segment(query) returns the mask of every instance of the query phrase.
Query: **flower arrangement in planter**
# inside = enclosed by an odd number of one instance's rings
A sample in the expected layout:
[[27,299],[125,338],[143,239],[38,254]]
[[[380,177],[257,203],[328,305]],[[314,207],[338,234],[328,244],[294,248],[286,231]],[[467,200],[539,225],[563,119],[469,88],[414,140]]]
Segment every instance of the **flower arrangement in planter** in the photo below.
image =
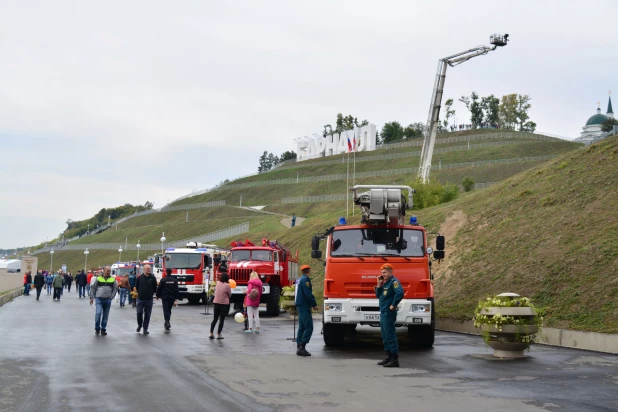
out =
[[530,344],[537,340],[543,318],[540,310],[533,305],[529,298],[512,293],[504,293],[493,297],[489,297],[484,301],[480,302],[475,311],[474,326],[479,328],[486,344],[494,349],[493,356],[504,358],[515,358],[524,356],[524,350],[529,349]]
[[295,285],[290,286],[286,286],[282,288],[282,292],[280,300],[280,305],[288,314],[293,315],[297,314],[295,303]]

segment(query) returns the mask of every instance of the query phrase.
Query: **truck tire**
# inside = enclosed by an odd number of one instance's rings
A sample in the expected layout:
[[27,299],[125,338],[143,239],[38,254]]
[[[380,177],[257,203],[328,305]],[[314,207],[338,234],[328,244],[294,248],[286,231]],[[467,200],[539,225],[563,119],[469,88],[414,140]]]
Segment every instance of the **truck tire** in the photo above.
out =
[[426,325],[422,326],[408,326],[408,335],[411,346],[421,348],[430,348],[433,346],[435,337],[435,327],[432,325]]
[[266,305],[266,314],[269,316],[278,316],[280,312],[280,307],[279,303],[280,299],[280,287],[274,285],[270,287],[270,292],[267,298]]
[[323,323],[323,336],[324,342],[326,346],[341,346],[344,342],[345,333],[344,325],[340,325],[330,324]]
[[191,295],[187,298],[190,305],[194,305],[199,303],[201,299],[201,296],[199,295]]

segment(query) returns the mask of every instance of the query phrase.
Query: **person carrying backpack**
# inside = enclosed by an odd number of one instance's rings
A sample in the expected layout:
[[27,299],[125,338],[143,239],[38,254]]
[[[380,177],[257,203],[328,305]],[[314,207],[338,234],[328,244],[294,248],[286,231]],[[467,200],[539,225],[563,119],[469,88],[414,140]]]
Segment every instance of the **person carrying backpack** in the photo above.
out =
[[260,324],[259,319],[259,308],[262,292],[262,283],[257,272],[253,271],[250,276],[250,279],[248,283],[247,294],[245,301],[246,302],[248,323],[248,329],[244,332],[248,333],[252,333],[255,325],[255,333],[259,333]]

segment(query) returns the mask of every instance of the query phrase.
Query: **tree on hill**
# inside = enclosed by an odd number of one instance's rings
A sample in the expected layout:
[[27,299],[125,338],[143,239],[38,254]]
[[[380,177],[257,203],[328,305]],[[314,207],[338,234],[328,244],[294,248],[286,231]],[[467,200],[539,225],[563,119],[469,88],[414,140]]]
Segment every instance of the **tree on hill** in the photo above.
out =
[[279,158],[272,153],[264,151],[262,155],[260,156],[259,161],[258,172],[260,173],[268,171],[274,167],[275,165],[279,163]]
[[618,125],[618,120],[614,118],[611,118],[607,120],[602,124],[601,129],[604,132],[608,132],[612,131],[613,127],[613,126]]
[[500,107],[500,119],[501,127],[508,129],[514,129],[518,122],[518,114],[517,110],[518,106],[518,101],[517,94],[511,94],[502,96]]
[[492,126],[497,126],[500,122],[500,99],[491,94],[489,96],[481,98],[481,107],[483,111],[483,116],[484,122]]
[[391,121],[393,122],[388,122],[383,125],[381,132],[382,142],[385,144],[404,139],[404,130],[400,123],[396,121]]
[[445,119],[443,120],[443,124],[444,128],[448,128],[450,118],[452,118],[456,112],[453,108],[452,110],[453,103],[453,99],[447,99],[444,106],[445,110]]
[[521,131],[534,133],[536,129],[537,124],[535,122],[529,121],[525,123],[522,128]]
[[283,152],[279,158],[279,161],[282,162],[288,160],[295,159],[297,158],[297,154],[293,151],[285,151],[284,154]]
[[406,139],[419,138],[423,137],[424,128],[424,124],[420,122],[415,122],[417,123],[412,123],[405,128],[404,131],[404,135]]
[[524,131],[525,126],[528,122],[529,118],[528,112],[531,107],[530,101],[530,97],[527,95],[517,95],[517,106],[516,110],[519,127],[519,131]]
[[483,110],[479,96],[476,92],[472,91],[471,96],[462,96],[459,101],[465,104],[466,108],[470,111],[472,127],[476,128],[483,123]]
[[336,119],[336,127],[333,133],[340,133],[347,130],[351,130],[357,127],[361,127],[370,124],[366,119],[359,122],[357,118],[351,115],[345,116],[345,117],[339,112]]

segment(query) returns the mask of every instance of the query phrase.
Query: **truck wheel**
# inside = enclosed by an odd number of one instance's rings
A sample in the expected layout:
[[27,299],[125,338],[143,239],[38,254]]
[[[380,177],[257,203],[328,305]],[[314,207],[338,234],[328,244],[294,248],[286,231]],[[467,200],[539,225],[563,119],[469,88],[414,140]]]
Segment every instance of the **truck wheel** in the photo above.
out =
[[422,348],[431,348],[434,343],[435,333],[435,329],[434,325],[426,325],[422,326],[408,326],[408,335],[411,346]]
[[280,298],[280,286],[270,286],[270,292],[267,298],[266,305],[266,314],[269,316],[278,316],[280,312],[280,308],[279,304]]
[[323,324],[323,335],[324,341],[326,346],[338,346],[344,344],[344,329],[343,325],[327,324]]
[[194,305],[199,303],[201,298],[201,296],[197,295],[198,296],[192,295],[188,297],[188,300],[189,304]]

